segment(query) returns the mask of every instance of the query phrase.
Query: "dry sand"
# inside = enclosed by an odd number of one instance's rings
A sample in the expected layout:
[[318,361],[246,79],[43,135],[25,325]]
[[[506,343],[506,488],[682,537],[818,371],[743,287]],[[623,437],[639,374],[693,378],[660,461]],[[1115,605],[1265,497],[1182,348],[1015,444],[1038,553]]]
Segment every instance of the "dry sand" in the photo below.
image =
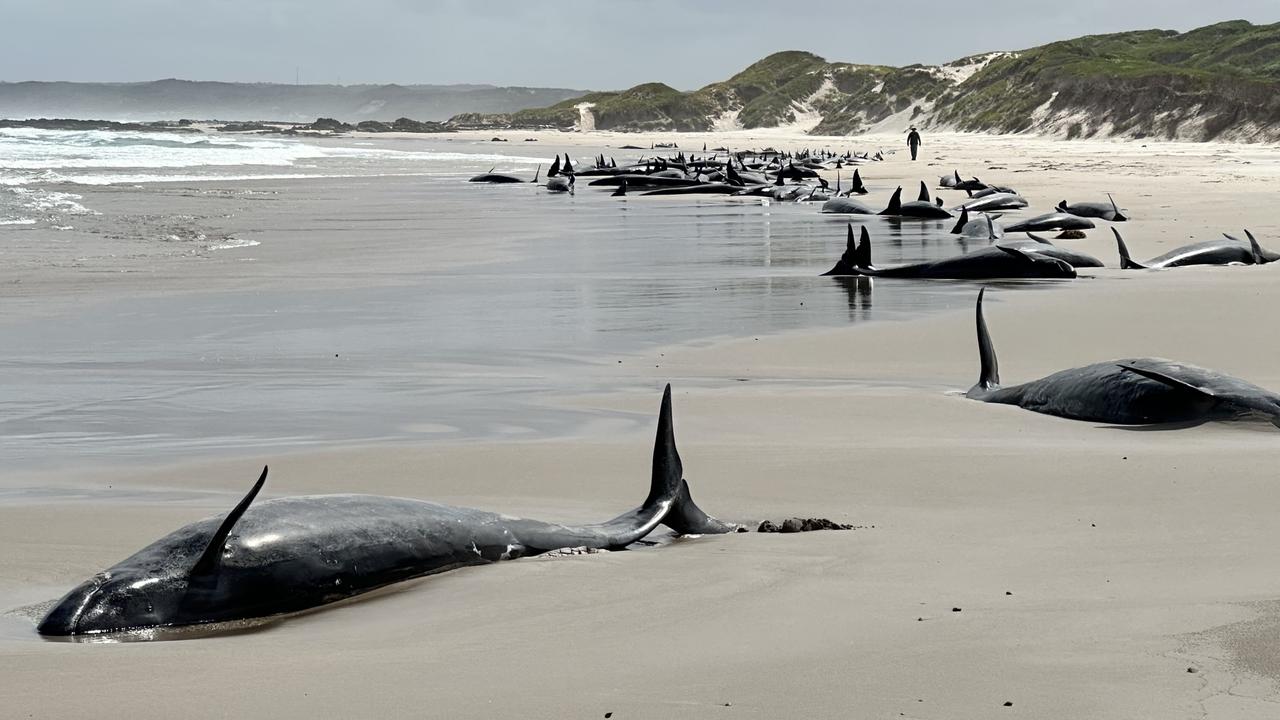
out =
[[[632,361],[607,372],[652,376],[652,393],[566,398],[565,403],[653,414],[662,382],[675,383],[677,435],[695,496],[713,514],[739,521],[817,514],[864,527],[850,532],[705,537],[644,551],[526,560],[450,573],[242,634],[184,642],[83,645],[38,641],[27,618],[9,613],[0,624],[0,703],[4,716],[270,717],[756,718],[1272,718],[1280,698],[1280,490],[1280,431],[1266,424],[1225,424],[1157,431],[1104,427],[969,401],[958,395],[978,374],[971,305],[936,318],[663,349],[659,368]],[[650,438],[643,436],[411,448],[347,448],[287,457],[221,459],[173,467],[7,479],[6,487],[171,487],[203,492],[169,503],[32,501],[0,505],[0,606],[11,608],[45,601],[182,523],[229,507],[264,460],[273,464],[269,494],[357,491],[422,497],[563,521],[602,520],[644,496]],[[1280,266],[1124,274],[1112,269],[1048,292],[989,294],[988,316],[1007,383],[1029,379],[1063,367],[1129,355],[1173,356],[1280,389]],[[1279,247],[1280,151],[1256,146],[1057,142],[955,135],[926,138],[925,161],[912,165],[899,153],[872,167],[879,178],[930,179],[953,168],[1016,186],[1041,206],[1113,192],[1136,219],[1124,226],[1135,256],[1152,256],[1188,239],[1249,226],[1267,246]],[[1108,232],[1073,244],[1115,263]],[[652,139],[603,135],[553,139],[605,146]],[[887,148],[894,139],[830,141],[831,147]],[[680,145],[700,148],[703,136],[689,136]],[[746,147],[745,132],[723,140]]]

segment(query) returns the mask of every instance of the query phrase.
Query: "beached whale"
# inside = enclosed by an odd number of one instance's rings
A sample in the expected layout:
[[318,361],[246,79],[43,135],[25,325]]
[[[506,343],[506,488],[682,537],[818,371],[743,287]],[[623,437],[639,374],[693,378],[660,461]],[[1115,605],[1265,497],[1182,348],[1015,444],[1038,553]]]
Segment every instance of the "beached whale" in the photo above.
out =
[[1280,254],[1262,249],[1252,234],[1246,230],[1247,243],[1228,235],[1222,239],[1196,243],[1181,247],[1142,263],[1134,262],[1122,237],[1117,229],[1112,228],[1117,243],[1122,269],[1152,269],[1198,265],[1265,264],[1280,259]]
[[1195,422],[1260,413],[1280,428],[1280,395],[1222,373],[1160,358],[1125,358],[1061,371],[1040,379],[1010,387],[1001,387],[997,359],[983,314],[984,288],[979,294],[976,314],[977,334],[981,366],[979,381],[967,393],[967,397],[987,402],[1015,405],[1035,412],[1086,421],[1131,425]]
[[930,279],[971,279],[1046,278],[1076,278],[1076,272],[1073,266],[1064,261],[1022,248],[991,246],[967,254],[935,261],[888,268],[875,268],[872,261],[869,234],[865,226],[861,228],[860,240],[855,244],[852,224],[848,225],[846,251],[831,270],[822,275],[827,276],[862,276]]
[[962,203],[956,210],[968,210],[978,212],[985,212],[999,210],[1019,209],[1027,207],[1029,203],[1025,198],[1015,193],[995,192],[979,197],[975,197]]
[[549,178],[545,186],[548,191],[555,192],[573,192],[576,180],[573,174],[568,175],[562,174],[557,176]]
[[843,214],[876,215],[877,211],[865,205],[859,201],[846,197],[833,197],[824,202],[820,212],[831,214]]
[[893,194],[887,207],[878,214],[884,216],[921,218],[928,219],[943,219],[952,217],[951,213],[945,209],[931,202],[928,197],[927,189],[922,181],[921,186],[921,198],[915,201],[902,203],[901,198],[902,188],[898,187]]
[[662,398],[653,457],[650,491],[642,506],[600,524],[567,526],[411,499],[366,495],[327,495],[277,498],[253,504],[267,477],[266,468],[252,489],[226,517],[212,517],[180,528],[78,586],[58,602],[37,626],[42,635],[63,636],[257,618],[309,609],[401,581],[464,566],[490,563],[567,548],[622,549],[646,536],[661,524],[683,534],[726,533],[738,528],[704,514],[692,500],[675,444],[669,385]]
[[1109,221],[1120,222],[1128,221],[1128,217],[1119,209],[1111,195],[1108,192],[1109,203],[1088,202],[1069,204],[1064,200],[1059,203],[1056,209],[1063,212],[1082,217],[1098,218]]
[[696,185],[660,188],[646,191],[641,195],[650,196],[679,195],[717,194],[730,195],[739,192],[742,188],[738,186],[722,183],[701,183]]
[[1006,232],[1035,232],[1055,230],[1081,230],[1094,228],[1095,224],[1092,220],[1073,215],[1065,212],[1057,212],[1040,215],[1005,227]]
[[492,168],[490,172],[475,176],[469,179],[468,182],[479,183],[504,184],[513,183],[525,183],[527,182],[538,183],[541,165],[538,165],[534,178],[530,182],[516,176],[504,173],[495,173]]
[[1083,252],[1054,245],[1050,240],[1028,233],[1026,239],[1006,239],[998,242],[998,246],[1015,248],[1062,260],[1076,268],[1089,267],[1095,267],[1100,268],[1106,266],[1100,259]]
[[1001,216],[1000,214],[988,214],[984,213],[979,217],[971,219],[967,208],[962,208],[960,216],[955,226],[951,229],[950,234],[973,238],[995,240],[1004,237],[1004,228],[996,222]]

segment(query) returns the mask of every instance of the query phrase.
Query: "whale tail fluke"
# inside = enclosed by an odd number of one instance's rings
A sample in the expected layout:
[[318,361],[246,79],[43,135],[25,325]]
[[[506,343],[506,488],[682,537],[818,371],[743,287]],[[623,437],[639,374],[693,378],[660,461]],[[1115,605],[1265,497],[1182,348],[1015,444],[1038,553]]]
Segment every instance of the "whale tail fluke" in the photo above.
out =
[[861,227],[860,239],[856,243],[852,225],[850,222],[847,226],[847,242],[845,252],[830,271],[823,273],[823,276],[854,276],[865,275],[864,270],[872,268],[869,235],[865,226]]
[[970,397],[982,394],[998,388],[1000,384],[998,364],[994,348],[985,320],[983,312],[983,303],[986,287],[980,290],[976,306],[976,324],[977,336],[980,359],[980,376],[978,381],[968,393]]
[[698,507],[691,497],[689,487],[683,476],[683,468],[675,442],[670,383],[665,387],[660,410],[654,448],[650,491],[640,512],[659,510],[664,504],[669,507],[661,517],[660,522],[680,534],[716,534],[736,531],[737,526],[709,516]]
[[1146,266],[1132,260],[1127,247],[1121,235],[1117,229],[1111,228],[1117,242],[1118,251],[1121,261],[1121,269],[1125,270],[1140,269],[1146,269]]

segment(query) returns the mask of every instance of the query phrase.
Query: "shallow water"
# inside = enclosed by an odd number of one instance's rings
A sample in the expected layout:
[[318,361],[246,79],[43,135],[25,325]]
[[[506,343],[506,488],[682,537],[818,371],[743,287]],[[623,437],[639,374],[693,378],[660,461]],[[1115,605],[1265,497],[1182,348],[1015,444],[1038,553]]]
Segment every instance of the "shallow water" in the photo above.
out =
[[[257,452],[346,442],[460,440],[612,432],[652,421],[556,405],[557,397],[618,387],[618,372],[602,373],[603,366],[654,361],[638,353],[670,344],[907,318],[972,304],[976,284],[819,277],[843,251],[847,218],[819,214],[817,205],[717,197],[614,198],[583,183],[574,196],[550,194],[537,185],[469,185],[464,179],[494,167],[532,176],[532,155],[560,149],[512,144],[513,159],[497,163],[492,146],[433,140],[383,143],[356,149],[269,148],[289,160],[260,180],[242,180],[243,166],[162,168],[183,177],[195,172],[209,180],[94,188],[66,183],[23,185],[24,191],[80,194],[75,218],[47,215],[48,223],[73,222],[96,237],[119,235],[135,243],[141,269],[173,216],[254,232],[207,233],[236,240],[217,252],[253,257],[258,240],[302,258],[309,249],[300,225],[367,238],[369,258],[388,245],[413,239],[429,258],[433,238],[474,238],[510,254],[499,262],[452,264],[387,280],[352,266],[342,288],[267,285],[255,291],[187,292],[166,297],[108,298],[51,315],[3,315],[4,350],[0,355],[0,460],[10,467],[45,469],[87,461],[172,459],[218,452]],[[871,224],[877,264],[915,262],[977,249],[945,234],[951,223],[853,218]],[[120,207],[160,203],[167,213],[127,214]],[[636,387],[658,386],[646,374],[629,381]],[[132,261],[112,252],[111,261],[128,271]],[[245,195],[268,197],[271,202],[243,203]],[[890,190],[873,186],[872,205]],[[23,232],[5,228],[0,243]],[[295,178],[300,169],[321,177]]]

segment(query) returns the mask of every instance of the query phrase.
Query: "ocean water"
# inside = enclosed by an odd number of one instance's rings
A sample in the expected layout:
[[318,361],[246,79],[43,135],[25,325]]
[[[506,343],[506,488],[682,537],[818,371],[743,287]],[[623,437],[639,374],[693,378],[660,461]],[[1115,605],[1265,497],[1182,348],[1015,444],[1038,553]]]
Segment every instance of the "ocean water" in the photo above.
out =
[[[491,168],[527,176],[563,147],[467,142],[450,139],[301,141],[281,138],[82,133],[9,132],[0,139],[0,179],[0,250],[20,259],[35,275],[15,276],[13,266],[0,268],[0,293],[20,279],[24,302],[39,301],[42,264],[87,274],[150,273],[159,263],[199,263],[212,256],[232,260],[225,281],[160,296],[89,295],[72,307],[30,313],[15,298],[0,308],[0,460],[12,468],[46,469],[95,463],[170,461],[210,454],[271,452],[344,443],[457,441],[639,431],[653,419],[575,407],[563,398],[625,387],[658,391],[662,379],[681,386],[711,382],[661,375],[661,347],[902,318],[971,305],[978,286],[970,283],[890,281],[821,277],[844,249],[846,218],[820,215],[816,205],[711,197],[615,198],[582,183],[574,196],[552,194],[533,184],[486,186],[464,181]],[[870,219],[881,264],[918,261],[974,249],[946,235],[947,223]],[[444,240],[474,243],[485,263],[433,263]],[[272,282],[270,273],[246,287],[234,270],[269,260],[291,283]],[[358,249],[328,265],[319,249],[352,246]],[[574,156],[587,161],[595,149],[576,148]]]

